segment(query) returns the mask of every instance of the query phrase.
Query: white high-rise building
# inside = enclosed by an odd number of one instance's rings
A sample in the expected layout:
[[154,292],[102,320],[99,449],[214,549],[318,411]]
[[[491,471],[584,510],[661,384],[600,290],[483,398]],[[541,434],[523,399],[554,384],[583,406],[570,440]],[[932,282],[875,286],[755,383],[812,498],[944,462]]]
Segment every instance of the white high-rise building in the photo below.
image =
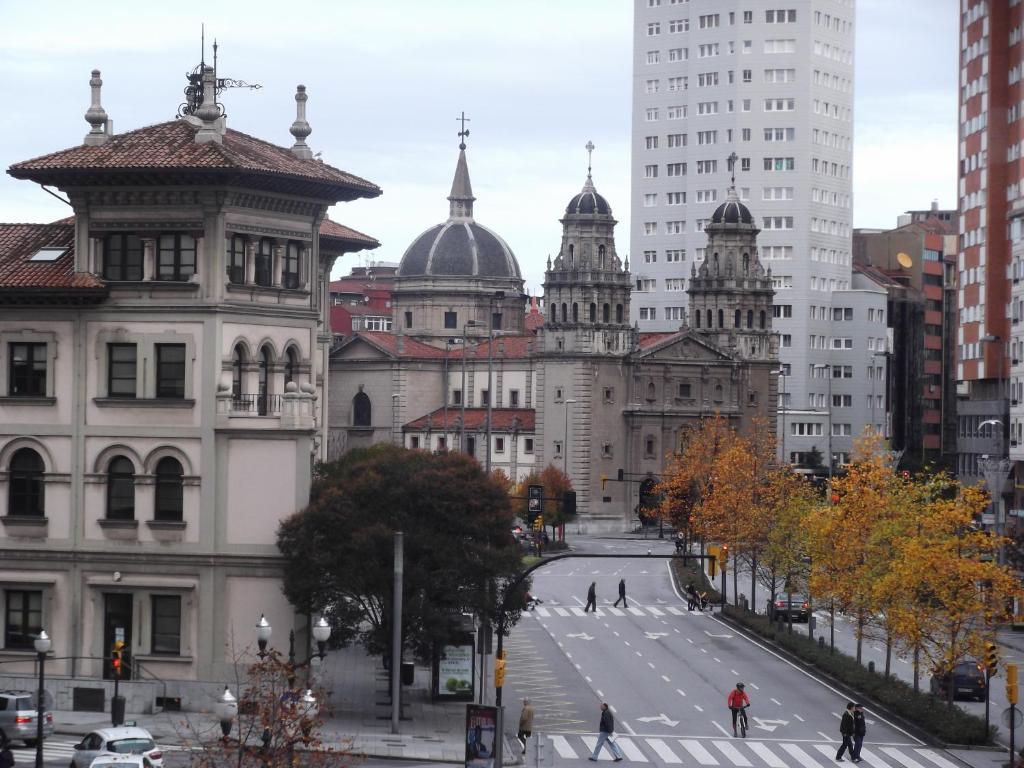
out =
[[[780,357],[787,372],[785,403],[792,424],[820,418],[826,432],[828,392],[819,366],[851,366],[853,395],[864,396],[868,365],[877,365],[865,339],[851,341],[846,328],[833,327],[834,305],[842,322],[849,306],[838,298],[851,290],[854,1],[843,0],[635,0],[631,240],[630,262],[635,286],[631,312],[641,331],[674,330],[684,318],[691,267],[704,259],[704,226],[730,186],[730,157],[735,155],[735,187],[762,230],[758,240],[761,263],[771,269],[775,290],[774,327],[781,335]],[[811,435],[787,434],[787,455],[817,448],[825,455],[826,445],[815,427]],[[857,423],[832,451],[844,454],[864,423]]]

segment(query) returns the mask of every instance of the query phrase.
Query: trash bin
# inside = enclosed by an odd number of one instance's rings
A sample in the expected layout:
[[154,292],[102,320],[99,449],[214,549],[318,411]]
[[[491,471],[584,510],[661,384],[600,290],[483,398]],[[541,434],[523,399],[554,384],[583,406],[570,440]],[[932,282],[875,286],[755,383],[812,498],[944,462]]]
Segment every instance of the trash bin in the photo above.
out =
[[125,707],[126,701],[124,696],[118,695],[111,698],[111,722],[114,727],[120,726],[124,723],[125,715]]
[[401,684],[407,686],[414,684],[415,668],[415,664],[412,662],[401,662],[401,672],[400,676]]

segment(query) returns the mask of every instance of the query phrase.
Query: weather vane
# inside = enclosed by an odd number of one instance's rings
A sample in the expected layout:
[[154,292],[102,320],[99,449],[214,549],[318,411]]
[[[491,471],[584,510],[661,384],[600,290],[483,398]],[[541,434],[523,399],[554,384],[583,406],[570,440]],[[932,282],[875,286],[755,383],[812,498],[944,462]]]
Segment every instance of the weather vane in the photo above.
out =
[[456,119],[461,122],[461,129],[458,133],[460,139],[459,150],[466,150],[465,138],[470,135],[470,131],[465,127],[465,123],[470,121],[470,119],[465,117],[464,111],[462,111],[460,117]]
[[[189,84],[184,88],[185,100],[178,108],[178,116],[183,117],[194,114],[202,104],[204,96],[203,77],[203,72],[205,68],[205,25],[201,29],[201,62],[191,73],[185,74]],[[213,45],[213,64],[215,83],[214,101],[226,88],[247,88],[251,90],[257,90],[261,88],[261,84],[251,84],[241,80],[217,77],[217,53],[218,45],[215,38]],[[227,114],[221,109],[222,117]]]
[[595,146],[591,140],[589,140],[585,146],[588,154],[588,179],[591,175],[592,157],[592,153],[595,148]]

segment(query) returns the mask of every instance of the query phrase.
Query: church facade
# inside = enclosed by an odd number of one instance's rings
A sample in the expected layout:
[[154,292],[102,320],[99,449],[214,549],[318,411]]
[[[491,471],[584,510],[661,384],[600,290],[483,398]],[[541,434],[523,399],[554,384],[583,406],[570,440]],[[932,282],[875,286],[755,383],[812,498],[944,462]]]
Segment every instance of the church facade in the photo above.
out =
[[772,330],[772,277],[758,261],[754,218],[732,191],[707,224],[707,261],[692,268],[688,290],[694,321],[670,333],[640,333],[629,322],[632,285],[628,262],[617,254],[611,205],[595,188],[589,167],[583,189],[569,201],[561,220],[563,231],[558,254],[546,264],[543,313],[525,312],[527,300],[515,255],[503,239],[476,222],[465,147],[461,144],[446,221],[423,232],[406,251],[395,279],[393,332],[356,333],[332,351],[328,451],[330,457],[357,446],[387,440],[423,450],[459,450],[471,453],[487,468],[500,469],[515,481],[552,463],[567,473],[576,489],[580,531],[625,530],[635,525],[643,498],[679,447],[685,427],[717,412],[742,432],[758,417],[774,424],[779,338]]

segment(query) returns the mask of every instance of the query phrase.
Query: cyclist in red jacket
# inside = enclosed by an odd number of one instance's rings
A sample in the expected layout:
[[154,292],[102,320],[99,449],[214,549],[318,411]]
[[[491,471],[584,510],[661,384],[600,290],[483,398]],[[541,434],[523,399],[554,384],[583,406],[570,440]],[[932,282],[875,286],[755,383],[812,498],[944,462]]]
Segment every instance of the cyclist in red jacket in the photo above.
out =
[[734,736],[737,736],[737,718],[740,711],[744,708],[750,705],[750,700],[744,689],[744,683],[738,682],[735,689],[730,692],[728,696],[727,702],[732,715],[732,724],[734,732]]

